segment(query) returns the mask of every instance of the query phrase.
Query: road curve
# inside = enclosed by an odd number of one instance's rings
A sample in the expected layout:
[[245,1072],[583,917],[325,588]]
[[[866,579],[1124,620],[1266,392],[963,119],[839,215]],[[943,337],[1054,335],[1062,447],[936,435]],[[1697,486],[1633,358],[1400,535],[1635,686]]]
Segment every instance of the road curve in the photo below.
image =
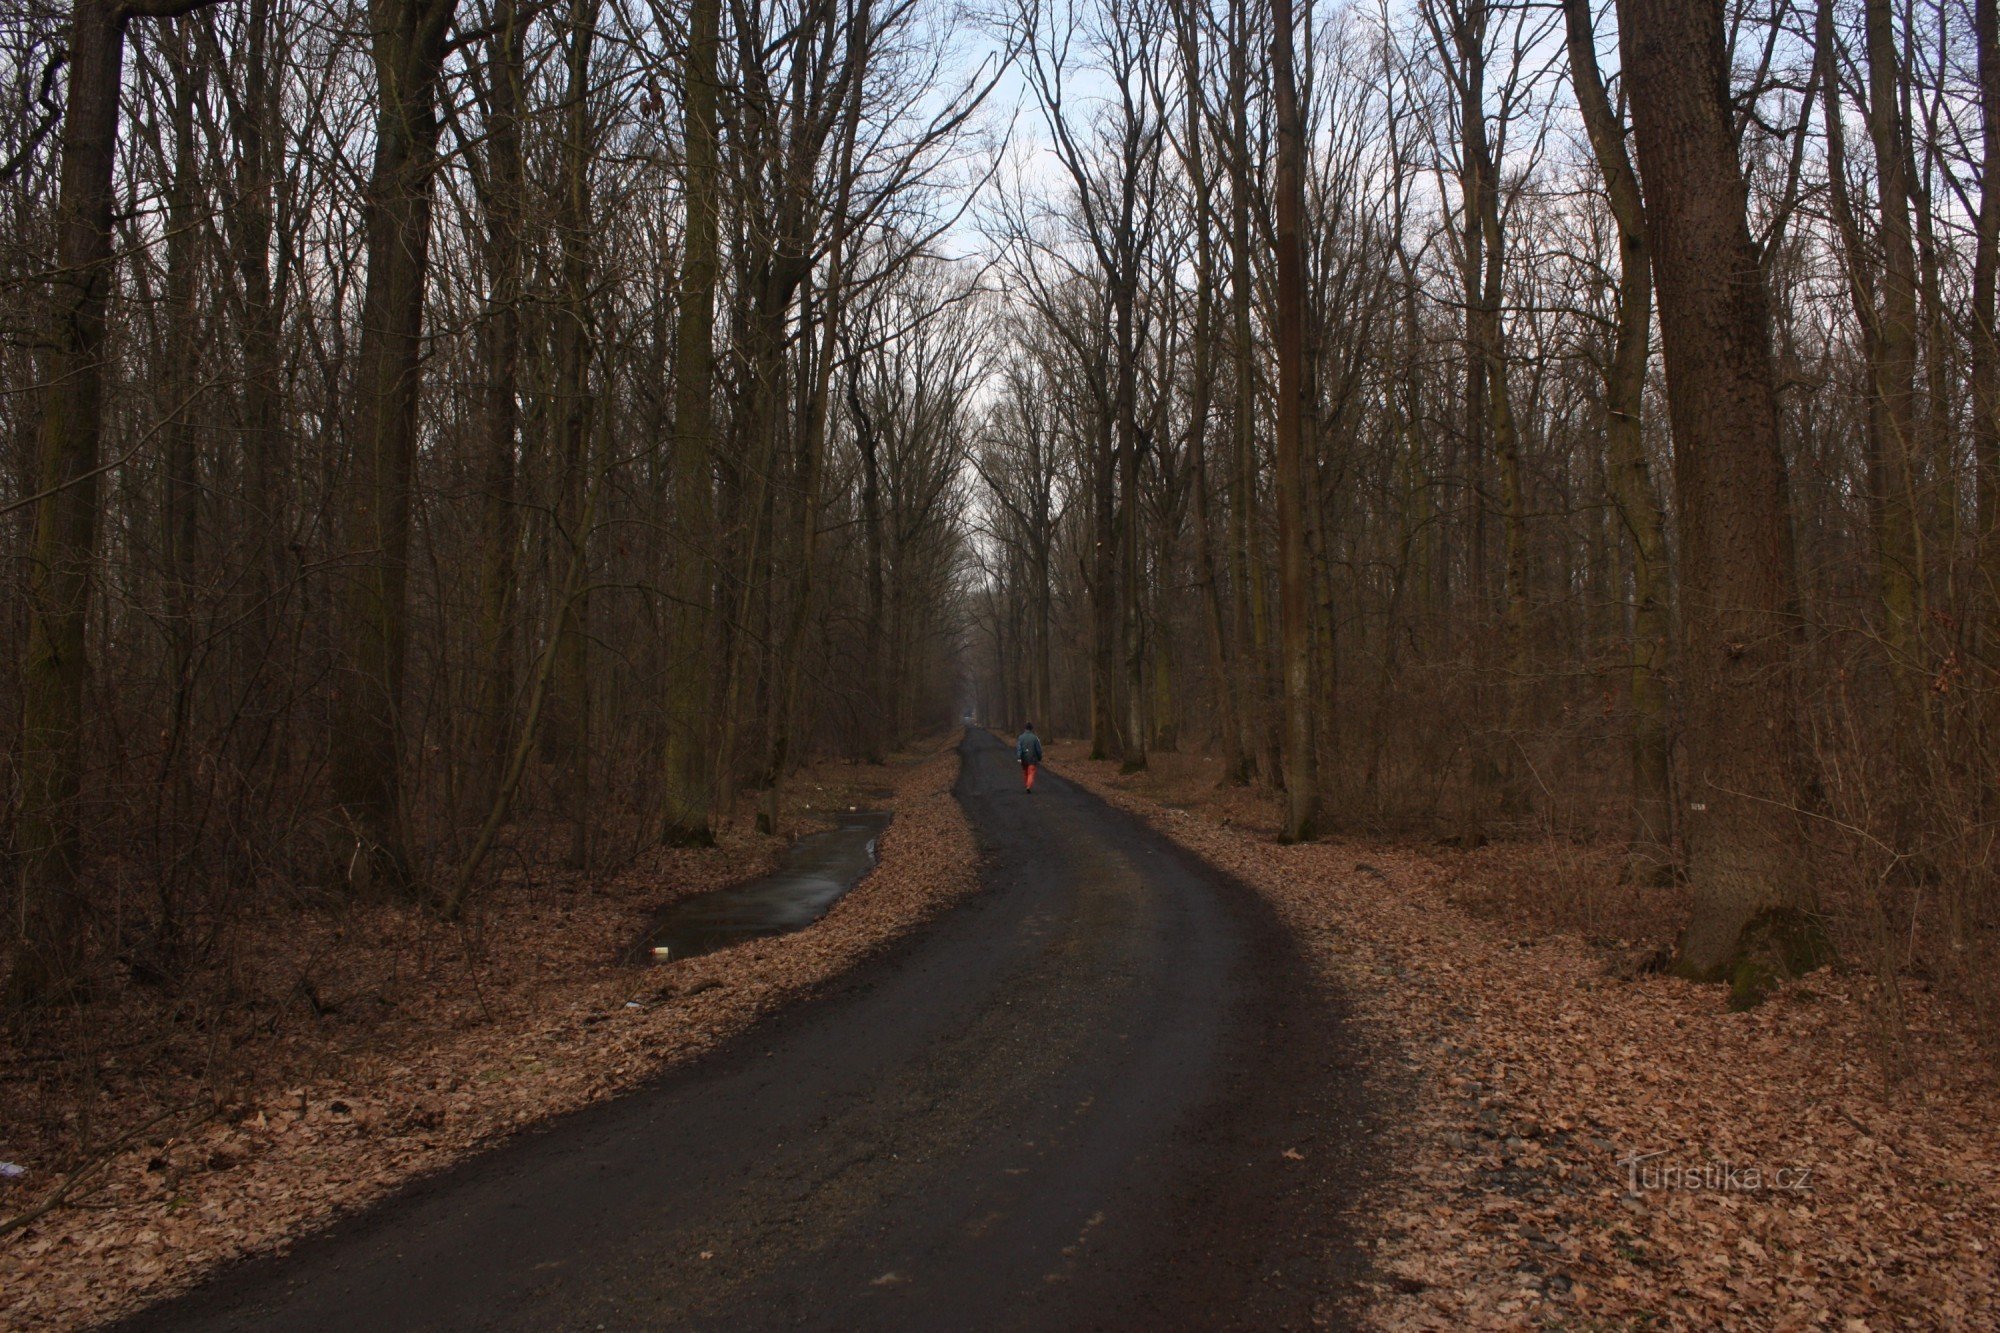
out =
[[709,1059],[428,1179],[282,1256],[239,1265],[190,1295],[128,1320],[128,1330],[709,1329],[1301,1327],[1337,1323],[1360,1263],[1330,1217],[1366,1151],[1354,1051],[1329,1003],[1316,995],[1291,944],[1257,898],[1047,769],[1029,797],[1008,750],[984,732],[968,733],[958,794],[987,854],[983,892],[955,912]]

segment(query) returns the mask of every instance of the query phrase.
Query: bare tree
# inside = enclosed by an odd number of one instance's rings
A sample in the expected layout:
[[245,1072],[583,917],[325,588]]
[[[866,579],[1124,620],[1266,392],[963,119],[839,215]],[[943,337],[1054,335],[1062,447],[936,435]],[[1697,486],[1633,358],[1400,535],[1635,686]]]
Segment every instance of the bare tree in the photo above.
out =
[[62,994],[82,976],[82,910],[77,894],[81,843],[77,824],[84,754],[87,619],[92,567],[97,556],[107,298],[112,285],[113,160],[118,137],[119,101],[127,25],[134,18],[172,18],[198,7],[199,0],[78,0],[71,10],[67,46],[69,93],[63,124],[47,380],[33,479],[34,522],[22,670],[21,801],[14,831],[20,859],[14,957],[6,994],[15,1002]]
[[1626,127],[1610,101],[1597,61],[1596,36],[1588,0],[1565,0],[1567,48],[1575,96],[1617,225],[1620,263],[1614,349],[1604,368],[1607,451],[1614,476],[1613,494],[1633,552],[1633,602],[1629,695],[1631,711],[1632,823],[1627,861],[1628,874],[1639,882],[1658,883],[1672,871],[1672,808],[1666,662],[1671,634],[1669,571],[1662,509],[1653,482],[1642,429],[1652,313],[1652,273],[1640,186],[1625,147]]
[[1719,11],[1687,0],[1626,0],[1621,7],[1621,48],[1631,94],[1674,429],[1680,525],[1687,758],[1687,869],[1695,891],[1695,914],[1681,945],[1680,967],[1698,976],[1725,974],[1767,922],[1802,931],[1810,900],[1802,871],[1793,657],[1796,597],[1770,350],[1770,318],[1762,272],[1748,228],[1746,194],[1738,159]]

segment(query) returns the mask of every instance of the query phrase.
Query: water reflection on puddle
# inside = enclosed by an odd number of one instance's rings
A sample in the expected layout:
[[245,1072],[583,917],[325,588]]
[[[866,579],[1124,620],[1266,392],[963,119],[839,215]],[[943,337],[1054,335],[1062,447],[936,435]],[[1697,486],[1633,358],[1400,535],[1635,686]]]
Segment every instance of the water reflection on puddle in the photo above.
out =
[[693,896],[671,905],[660,914],[649,937],[653,960],[669,962],[705,954],[748,939],[797,930],[817,920],[876,863],[876,844],[891,816],[878,812],[855,812],[841,816],[838,828],[802,837],[789,849],[773,874],[744,885]]

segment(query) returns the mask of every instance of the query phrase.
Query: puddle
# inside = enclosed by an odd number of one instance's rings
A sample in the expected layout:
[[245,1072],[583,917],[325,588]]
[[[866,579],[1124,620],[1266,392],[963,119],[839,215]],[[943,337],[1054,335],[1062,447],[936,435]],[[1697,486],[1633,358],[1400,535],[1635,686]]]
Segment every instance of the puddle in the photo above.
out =
[[793,931],[815,922],[876,863],[877,840],[891,817],[878,811],[841,814],[837,828],[801,838],[787,851],[774,873],[751,883],[685,898],[663,910],[655,921],[646,946],[653,961],[670,962],[713,952],[744,940]]

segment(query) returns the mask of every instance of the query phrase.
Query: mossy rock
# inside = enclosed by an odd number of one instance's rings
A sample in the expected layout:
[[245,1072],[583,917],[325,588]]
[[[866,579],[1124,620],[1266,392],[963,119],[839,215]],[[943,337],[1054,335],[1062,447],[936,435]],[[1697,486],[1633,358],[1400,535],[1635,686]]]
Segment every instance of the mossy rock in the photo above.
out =
[[1804,976],[1833,961],[1834,952],[1821,920],[1811,913],[1794,908],[1774,908],[1759,914],[1743,930],[1735,960],[1715,980],[1727,980],[1730,986],[1729,1009],[1737,1013],[1757,1006],[1784,982]]
[[1728,1008],[1731,1012],[1742,1012],[1758,1006],[1784,980],[1776,970],[1760,959],[1744,958],[1738,962],[1731,975]]

